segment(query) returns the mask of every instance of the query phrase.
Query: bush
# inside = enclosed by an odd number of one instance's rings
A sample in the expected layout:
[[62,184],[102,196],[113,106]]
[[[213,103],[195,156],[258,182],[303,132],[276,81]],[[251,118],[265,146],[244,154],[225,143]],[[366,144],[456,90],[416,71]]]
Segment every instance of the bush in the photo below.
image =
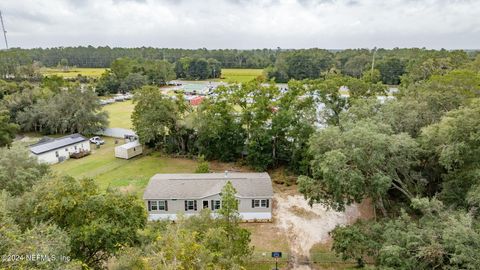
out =
[[209,163],[206,161],[205,160],[204,156],[200,156],[198,160],[198,164],[196,169],[195,172],[196,173],[208,173],[209,171]]

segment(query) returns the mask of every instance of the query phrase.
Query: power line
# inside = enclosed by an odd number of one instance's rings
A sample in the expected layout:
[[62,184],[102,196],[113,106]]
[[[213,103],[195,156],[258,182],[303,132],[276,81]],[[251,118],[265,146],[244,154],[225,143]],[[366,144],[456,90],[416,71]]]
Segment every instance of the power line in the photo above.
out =
[[7,51],[8,49],[7,35],[6,37],[7,30],[6,32],[3,20],[3,17],[1,11],[0,12],[0,20],[4,36],[4,38]]

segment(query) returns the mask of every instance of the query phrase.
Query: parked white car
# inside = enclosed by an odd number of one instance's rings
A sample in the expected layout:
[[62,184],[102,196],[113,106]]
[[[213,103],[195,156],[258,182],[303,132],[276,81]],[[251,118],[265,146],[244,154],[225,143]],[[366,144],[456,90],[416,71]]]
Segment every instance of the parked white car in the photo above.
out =
[[92,143],[98,145],[102,145],[106,142],[104,140],[97,136],[93,137],[89,139],[90,143]]

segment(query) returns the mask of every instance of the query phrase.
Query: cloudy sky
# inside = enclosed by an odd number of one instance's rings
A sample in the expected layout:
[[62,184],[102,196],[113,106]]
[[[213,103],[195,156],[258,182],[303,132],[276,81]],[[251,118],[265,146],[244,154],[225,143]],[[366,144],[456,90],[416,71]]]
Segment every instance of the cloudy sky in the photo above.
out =
[[461,48],[480,48],[480,0],[223,0],[26,0],[1,0],[0,7],[3,14],[10,47],[41,47],[86,45],[134,47],[141,46],[195,48],[305,48],[316,47],[333,49],[351,48],[394,47]]

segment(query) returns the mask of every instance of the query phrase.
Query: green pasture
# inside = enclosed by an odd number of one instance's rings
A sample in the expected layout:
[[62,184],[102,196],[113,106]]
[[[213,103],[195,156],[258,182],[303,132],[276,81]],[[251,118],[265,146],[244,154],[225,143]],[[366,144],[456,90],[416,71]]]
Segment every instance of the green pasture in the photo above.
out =
[[[131,191],[137,192],[140,194],[148,183],[149,179],[155,174],[160,173],[190,173],[195,171],[197,165],[195,161],[187,159],[180,159],[164,157],[157,153],[139,156],[129,160],[116,158],[114,155],[115,139],[111,138],[105,137],[105,144],[98,149],[92,144],[91,155],[85,157],[80,159],[70,159],[61,163],[50,166],[54,172],[61,174],[70,175],[79,178],[87,177],[94,178],[100,188],[105,189],[108,187],[117,187]],[[123,140],[119,140],[119,144],[123,144]]]
[[263,74],[263,69],[222,69],[222,72],[220,81],[224,81],[230,83],[241,83],[250,81]]
[[133,104],[132,100],[128,100],[121,102],[117,102],[103,106],[103,110],[109,113],[109,127],[126,128],[130,129],[134,126],[132,126],[131,116],[133,112],[134,108],[134,104]]
[[88,77],[97,78],[101,76],[105,71],[107,69],[103,68],[71,68],[64,70],[65,69],[50,68],[46,68],[41,70],[41,73],[46,76],[51,75],[55,75],[60,76],[66,78],[73,78],[78,76],[78,74]]

